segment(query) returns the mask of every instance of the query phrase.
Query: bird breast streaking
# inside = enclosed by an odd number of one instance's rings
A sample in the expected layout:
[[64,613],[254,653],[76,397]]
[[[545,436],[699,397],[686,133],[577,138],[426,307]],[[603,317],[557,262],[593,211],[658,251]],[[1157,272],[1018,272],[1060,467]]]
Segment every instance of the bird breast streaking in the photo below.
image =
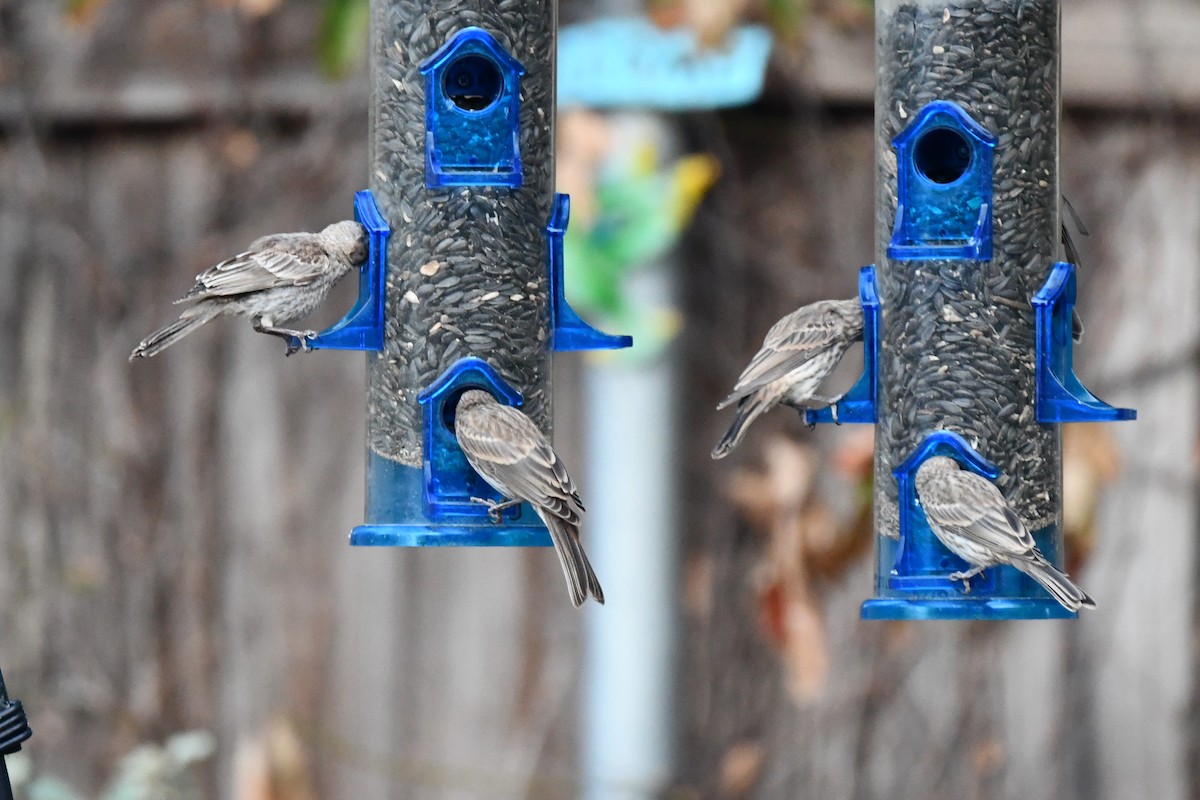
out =
[[738,404],[736,416],[727,432],[712,452],[712,458],[719,459],[729,454],[742,439],[749,425],[760,415],[781,403],[801,410],[814,404],[833,405],[841,398],[819,396],[817,392],[821,384],[836,367],[851,344],[863,336],[863,312],[859,299],[820,301],[803,307],[779,320],[769,331],[762,346],[742,373],[733,391],[717,408],[722,409],[734,403]]
[[[247,250],[210,268],[197,276],[195,286],[177,303],[190,303],[176,321],[154,332],[141,341],[130,355],[130,360],[154,356],[218,316],[233,315],[250,317],[255,331],[285,338],[296,337],[308,351],[308,341],[317,335],[314,331],[293,330],[278,326],[309,315],[318,308],[336,282],[365,261],[368,255],[368,241],[366,229],[356,221],[344,221],[328,226],[319,233],[290,233],[265,236],[254,241]],[[288,356],[297,350],[289,341]]]
[[497,512],[505,507],[527,501],[546,525],[561,563],[573,604],[580,607],[590,594],[598,603],[604,604],[603,591],[580,543],[579,528],[585,508],[564,465],[534,422],[517,409],[500,403],[487,391],[471,389],[461,395],[455,408],[455,432],[459,445],[470,464],[484,480],[506,498],[506,502],[492,506],[493,519],[499,519]]
[[916,491],[932,531],[949,550],[973,566],[970,570],[949,574],[950,581],[962,580],[968,592],[970,579],[988,567],[1009,564],[1037,581],[1066,609],[1077,612],[1081,607],[1095,608],[1096,603],[1063,573],[1047,561],[1017,514],[1009,505],[997,487],[981,475],[962,469],[954,459],[943,456],[934,456],[924,461],[916,472]]

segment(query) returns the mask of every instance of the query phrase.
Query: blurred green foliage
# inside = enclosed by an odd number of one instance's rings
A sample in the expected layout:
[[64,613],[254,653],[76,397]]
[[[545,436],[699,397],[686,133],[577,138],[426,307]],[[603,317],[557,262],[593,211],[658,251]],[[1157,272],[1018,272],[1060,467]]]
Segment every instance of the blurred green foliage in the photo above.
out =
[[629,289],[629,278],[638,271],[651,266],[675,246],[719,172],[716,159],[709,155],[689,155],[667,166],[661,166],[655,148],[647,142],[631,158],[597,176],[594,188],[595,215],[590,225],[572,223],[564,238],[564,284],[572,307],[607,332],[633,334],[636,346],[628,355],[643,360],[656,356],[676,333],[680,324],[679,312],[672,308],[647,305]]
[[369,29],[369,0],[326,0],[318,41],[318,58],[323,73],[335,78],[342,78],[360,64],[365,56]]

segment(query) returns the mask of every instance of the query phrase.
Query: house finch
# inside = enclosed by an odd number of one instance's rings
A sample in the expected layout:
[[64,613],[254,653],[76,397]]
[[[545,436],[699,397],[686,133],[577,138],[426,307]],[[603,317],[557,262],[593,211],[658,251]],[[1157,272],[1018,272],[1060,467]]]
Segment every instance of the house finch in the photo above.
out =
[[[264,236],[254,241],[246,251],[214,266],[197,276],[195,286],[176,303],[194,302],[177,320],[143,339],[131,353],[130,360],[154,356],[211,320],[225,314],[249,316],[256,331],[281,337],[288,341],[288,356],[301,348],[309,350],[308,340],[316,336],[316,332],[293,330],[276,326],[308,315],[319,306],[335,283],[368,257],[368,240],[365,228],[354,220],[331,224],[319,233],[292,233]],[[301,340],[300,348],[289,341],[290,336]]]
[[[1070,235],[1065,219],[1061,225],[1061,239],[1067,261],[1080,267],[1080,256]],[[1089,232],[1073,207],[1065,196],[1061,196],[1063,207],[1079,232],[1084,236],[1088,236]],[[1072,308],[1072,340],[1077,343],[1082,339],[1084,332],[1084,326],[1077,310]]]
[[455,409],[455,432],[460,448],[475,471],[505,498],[505,502],[491,505],[490,513],[497,522],[502,509],[528,501],[547,527],[561,563],[573,604],[580,607],[590,594],[599,603],[604,604],[603,591],[582,547],[579,537],[579,526],[585,509],[565,467],[537,426],[518,409],[499,403],[489,392],[473,389],[463,393]]
[[949,574],[950,581],[962,580],[968,592],[971,578],[993,565],[1009,564],[1039,582],[1064,607],[1071,611],[1096,607],[1095,601],[1069,580],[1068,576],[1049,563],[1038,549],[1033,538],[996,486],[981,475],[962,469],[954,459],[936,455],[924,461],[917,471],[915,482],[916,490],[932,531],[949,550],[972,565],[971,570]]
[[834,369],[850,345],[863,336],[863,314],[860,300],[822,300],[801,308],[778,321],[769,331],[761,348],[741,375],[732,393],[718,405],[718,410],[738,402],[737,413],[731,426],[711,454],[713,459],[723,458],[740,442],[749,424],[761,414],[780,403],[802,410],[813,402],[832,405],[839,400],[815,394],[822,382]]

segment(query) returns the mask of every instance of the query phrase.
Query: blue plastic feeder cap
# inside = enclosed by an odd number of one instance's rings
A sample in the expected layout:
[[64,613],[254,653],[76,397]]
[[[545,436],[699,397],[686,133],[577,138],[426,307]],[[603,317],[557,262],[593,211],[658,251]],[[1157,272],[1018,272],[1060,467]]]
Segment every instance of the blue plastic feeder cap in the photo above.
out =
[[498,502],[504,499],[472,469],[458,445],[453,430],[453,412],[460,395],[471,388],[488,391],[502,403],[519,407],[524,400],[487,362],[471,356],[455,363],[417,398],[423,410],[424,455],[420,470],[390,461],[372,452],[369,457],[367,524],[354,529],[350,539],[353,545],[414,546],[551,546],[550,535],[528,503],[505,511],[499,524],[490,519],[487,506],[473,501],[472,497]]
[[[879,535],[875,599],[865,601],[860,612],[863,619],[1028,619],[1073,618],[1077,616],[1052,599],[1034,580],[1007,565],[988,568],[971,580],[969,594],[960,582],[948,579],[951,573],[968,570],[971,566],[943,546],[930,527],[915,490],[915,474],[922,463],[932,456],[949,456],[964,468],[994,481],[1000,470],[976,451],[960,434],[943,430],[929,434],[918,448],[893,471],[898,483],[900,518],[898,539]],[[1060,564],[1057,530],[1053,525],[1032,533],[1041,551],[1052,563]]]

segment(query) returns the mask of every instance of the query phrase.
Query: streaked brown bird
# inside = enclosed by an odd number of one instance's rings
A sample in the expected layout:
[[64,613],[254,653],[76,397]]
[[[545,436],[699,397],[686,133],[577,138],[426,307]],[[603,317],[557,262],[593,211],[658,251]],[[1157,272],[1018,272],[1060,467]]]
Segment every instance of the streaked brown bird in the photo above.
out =
[[737,402],[737,413],[731,426],[711,454],[713,459],[723,458],[737,446],[749,425],[761,414],[781,403],[801,410],[814,404],[831,405],[841,398],[820,396],[816,393],[821,384],[835,368],[851,344],[863,336],[863,314],[860,300],[821,300],[803,307],[779,320],[769,331],[761,348],[741,375],[732,393],[717,406],[719,410]]
[[[222,315],[249,316],[256,331],[280,337],[289,342],[287,354],[292,355],[298,349],[309,350],[308,341],[317,335],[315,331],[293,330],[277,326],[310,314],[320,306],[334,284],[368,257],[368,241],[366,229],[356,221],[343,221],[328,226],[319,233],[289,233],[264,236],[252,242],[247,250],[210,268],[197,276],[195,286],[176,303],[194,303],[182,312],[176,321],[154,332],[141,341],[130,355],[130,361],[154,356],[210,321]],[[301,341],[300,349],[288,341],[293,336]]]
[[488,392],[474,389],[463,392],[455,408],[455,432],[459,445],[470,464],[480,476],[507,500],[490,508],[493,518],[498,520],[500,510],[527,501],[546,525],[561,563],[573,604],[578,608],[591,596],[599,603],[604,604],[604,593],[580,543],[579,528],[585,508],[564,465],[536,425],[518,409],[500,403]]
[[1035,579],[1064,607],[1072,611],[1096,607],[1096,602],[1071,581],[1068,576],[1047,561],[1017,514],[1009,505],[998,488],[984,477],[964,469],[952,458],[936,455],[923,462],[917,472],[915,482],[916,490],[932,531],[949,550],[973,566],[970,570],[949,574],[950,581],[963,581],[968,591],[970,579],[989,567],[1008,564]]

